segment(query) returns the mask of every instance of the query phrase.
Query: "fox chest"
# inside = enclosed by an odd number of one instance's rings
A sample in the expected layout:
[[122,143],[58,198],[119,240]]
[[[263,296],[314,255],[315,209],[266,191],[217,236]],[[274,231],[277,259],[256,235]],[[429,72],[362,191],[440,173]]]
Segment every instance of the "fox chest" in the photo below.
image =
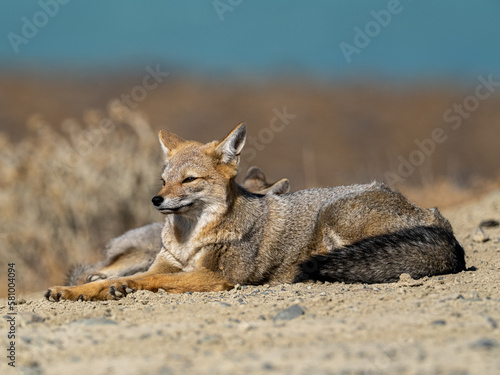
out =
[[166,222],[162,232],[162,256],[166,258],[174,265],[184,271],[190,271],[194,269],[203,251],[202,251],[206,243],[211,241],[211,234],[207,233],[206,226],[207,217],[195,223],[185,220],[169,218]]
[[203,252],[200,248],[199,244],[195,243],[192,241],[184,243],[180,243],[177,241],[167,238],[163,240],[162,256],[168,260],[171,263],[184,271],[192,271],[195,267]]

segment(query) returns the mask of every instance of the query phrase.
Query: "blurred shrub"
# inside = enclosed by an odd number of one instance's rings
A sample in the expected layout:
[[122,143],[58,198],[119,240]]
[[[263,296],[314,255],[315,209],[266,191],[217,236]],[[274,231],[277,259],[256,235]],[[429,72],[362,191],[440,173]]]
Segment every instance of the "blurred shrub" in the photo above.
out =
[[132,112],[116,103],[111,103],[107,114],[87,110],[84,117],[84,125],[75,120],[67,120],[62,123],[62,132],[56,132],[50,124],[45,123],[36,115],[29,118],[29,126],[33,133],[15,145],[0,133],[0,254],[1,264],[16,262],[18,291],[40,290],[51,285],[61,283],[70,265],[79,262],[91,262],[97,260],[106,241],[130,228],[161,220],[161,216],[152,207],[149,200],[160,188],[159,175],[161,164],[157,137],[142,114]]

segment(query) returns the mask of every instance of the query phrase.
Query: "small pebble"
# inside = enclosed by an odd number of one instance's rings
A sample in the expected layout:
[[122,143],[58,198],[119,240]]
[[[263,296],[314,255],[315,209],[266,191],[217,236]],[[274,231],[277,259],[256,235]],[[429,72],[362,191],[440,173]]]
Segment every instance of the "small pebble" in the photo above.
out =
[[305,312],[302,307],[296,304],[295,304],[281,311],[277,314],[274,316],[273,320],[291,320],[297,317],[305,314]]
[[492,219],[486,219],[488,220],[483,220],[479,225],[479,227],[484,228],[492,228],[500,226],[500,222],[496,220]]
[[115,325],[119,324],[115,321],[110,319],[104,318],[88,318],[86,319],[80,319],[69,322],[69,324],[75,324],[94,325]]
[[489,349],[495,348],[499,346],[497,341],[493,339],[487,338],[483,338],[481,339],[480,339],[471,344],[471,346],[472,348]]
[[36,313],[24,312],[19,314],[20,319],[20,322],[25,323],[43,323],[45,320],[46,319]]
[[274,370],[274,367],[272,363],[267,362],[262,365],[262,369],[265,370],[269,371]]
[[443,326],[446,325],[446,321],[444,320],[436,320],[434,321],[430,324],[435,325],[439,325]]

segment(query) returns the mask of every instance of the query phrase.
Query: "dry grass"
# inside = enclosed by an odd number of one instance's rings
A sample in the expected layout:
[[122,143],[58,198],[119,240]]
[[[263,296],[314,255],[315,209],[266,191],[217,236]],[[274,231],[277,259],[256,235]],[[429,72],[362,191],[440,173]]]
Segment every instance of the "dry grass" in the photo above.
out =
[[[16,262],[18,291],[35,291],[60,283],[71,264],[97,260],[107,241],[129,229],[162,219],[149,202],[160,187],[161,152],[156,136],[157,129],[165,127],[189,139],[204,141],[222,137],[239,121],[246,120],[249,126],[249,137],[256,137],[262,129],[269,128],[275,109],[282,110],[284,106],[297,117],[250,161],[242,159],[242,170],[254,164],[262,166],[271,181],[288,176],[294,190],[312,186],[328,186],[383,179],[384,172],[393,168],[398,154],[407,157],[415,147],[414,140],[427,138],[436,126],[442,126],[442,112],[463,98],[468,92],[403,91],[356,89],[335,90],[286,84],[242,86],[220,85],[173,81],[155,91],[139,106],[143,113],[115,104],[95,106],[101,110],[90,110],[95,87],[79,86],[77,103],[72,109],[58,103],[68,103],[60,84],[31,86],[25,90],[23,85],[0,86],[0,96],[7,100],[0,103],[2,131],[0,136],[0,263]],[[482,193],[498,187],[500,153],[497,143],[500,110],[493,100],[484,103],[461,129],[448,133],[450,140],[440,145],[433,156],[399,187],[420,205],[445,207],[473,199]],[[100,104],[131,90],[122,84],[117,92],[98,95]],[[40,109],[24,105],[40,100]],[[44,86],[51,95],[41,100]],[[24,121],[23,114],[36,113]],[[17,140],[8,140],[7,133]]]
[[[161,220],[160,215],[151,208],[150,199],[160,187],[159,178],[160,164],[158,156],[157,138],[142,115],[138,113],[128,113],[127,109],[115,107],[106,114],[90,111],[85,115],[86,125],[82,125],[73,120],[66,120],[62,125],[65,137],[35,116],[30,119],[30,126],[35,134],[16,144],[10,143],[4,136],[0,140],[0,190],[1,264],[16,262],[18,291],[40,290],[52,284],[60,284],[71,264],[96,260],[103,246],[110,238],[133,227]],[[102,122],[105,114],[114,125],[103,131]],[[89,142],[87,135],[94,131],[93,143]]]
[[434,183],[423,186],[404,185],[396,187],[411,200],[424,207],[432,207],[439,206],[439,208],[445,208],[455,206],[467,202],[478,200],[484,195],[500,187],[500,181],[495,181],[480,179],[476,180],[473,185],[465,186],[459,186],[449,180],[439,179]]

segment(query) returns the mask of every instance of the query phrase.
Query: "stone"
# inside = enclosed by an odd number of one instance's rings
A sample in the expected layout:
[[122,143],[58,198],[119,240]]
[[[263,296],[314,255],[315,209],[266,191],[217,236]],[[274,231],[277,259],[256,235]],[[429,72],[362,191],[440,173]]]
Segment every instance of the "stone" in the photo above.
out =
[[274,316],[273,320],[291,320],[297,318],[297,317],[305,314],[305,313],[304,309],[300,306],[296,304],[295,304],[281,311]]

